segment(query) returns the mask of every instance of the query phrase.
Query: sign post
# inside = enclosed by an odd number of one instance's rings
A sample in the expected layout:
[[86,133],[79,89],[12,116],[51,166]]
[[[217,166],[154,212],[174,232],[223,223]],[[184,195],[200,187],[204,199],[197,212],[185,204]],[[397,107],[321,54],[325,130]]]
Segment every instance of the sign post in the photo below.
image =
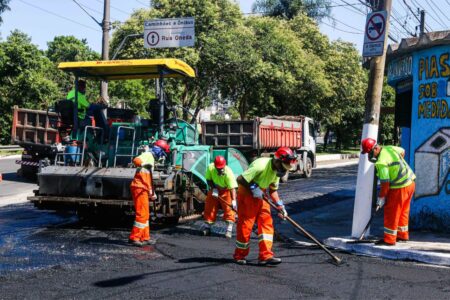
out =
[[365,33],[363,49],[363,56],[366,57],[382,56],[383,54],[386,33],[386,29],[387,11],[379,11],[368,14],[367,17],[365,29]]
[[195,42],[195,18],[173,18],[171,19],[157,19],[149,20],[144,22],[144,48],[164,48],[185,47],[194,46]]

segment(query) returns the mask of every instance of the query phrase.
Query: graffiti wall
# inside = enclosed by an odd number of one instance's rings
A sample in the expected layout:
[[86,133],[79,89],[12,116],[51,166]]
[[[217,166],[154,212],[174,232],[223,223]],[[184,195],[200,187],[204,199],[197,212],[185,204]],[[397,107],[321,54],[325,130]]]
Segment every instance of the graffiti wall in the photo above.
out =
[[431,48],[418,52],[413,53],[413,66],[412,70],[413,84],[412,115],[410,137],[409,161],[417,176],[415,198],[411,207],[411,224],[413,228],[429,229],[450,232],[450,45]]

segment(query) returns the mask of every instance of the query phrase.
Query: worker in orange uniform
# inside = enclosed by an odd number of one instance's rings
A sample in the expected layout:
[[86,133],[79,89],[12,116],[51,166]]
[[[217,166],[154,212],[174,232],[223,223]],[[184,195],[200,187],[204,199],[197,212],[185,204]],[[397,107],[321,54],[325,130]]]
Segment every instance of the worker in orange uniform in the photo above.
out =
[[250,237],[255,220],[258,225],[259,255],[258,260],[258,265],[276,265],[281,263],[281,259],[274,256],[272,249],[274,228],[270,210],[270,205],[264,199],[269,192],[270,200],[277,205],[279,216],[285,218],[287,213],[282,200],[280,199],[277,191],[280,178],[284,176],[288,170],[290,170],[296,161],[296,156],[290,148],[284,147],[280,147],[276,152],[273,158],[265,157],[256,159],[242,175],[238,177],[238,221],[236,230],[237,234],[234,256],[235,262],[239,264],[247,264],[246,257],[249,253]]
[[136,213],[135,220],[129,239],[129,243],[136,246],[143,246],[150,243],[149,212],[149,198],[154,201],[157,198],[152,185],[152,169],[155,163],[155,158],[159,159],[171,150],[166,141],[162,140],[156,141],[151,150],[145,152],[133,159],[133,163],[137,168],[135,175],[130,187]]
[[210,235],[211,227],[215,222],[219,206],[224,211],[223,219],[227,224],[227,229],[225,234],[226,238],[231,238],[232,236],[233,225],[235,221],[235,214],[232,209],[237,210],[236,192],[237,184],[233,171],[226,165],[226,159],[222,156],[217,156],[214,161],[208,167],[205,176],[210,189],[207,195],[205,206],[204,215],[205,224],[204,235]]
[[377,201],[377,205],[381,208],[385,205],[384,222],[384,238],[375,244],[393,246],[398,242],[405,242],[409,240],[409,233],[408,229],[410,205],[411,200],[415,190],[415,175],[410,167],[404,159],[405,151],[403,148],[392,146],[379,146],[373,138],[367,138],[362,141],[362,154],[368,154],[369,161],[375,164],[376,172],[381,184],[381,186]]

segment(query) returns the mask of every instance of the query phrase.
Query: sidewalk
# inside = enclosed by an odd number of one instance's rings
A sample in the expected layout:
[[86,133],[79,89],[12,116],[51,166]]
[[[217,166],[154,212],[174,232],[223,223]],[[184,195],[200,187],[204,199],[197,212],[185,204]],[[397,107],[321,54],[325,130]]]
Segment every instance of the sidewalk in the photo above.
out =
[[[413,261],[436,265],[450,266],[450,234],[443,234],[427,232],[414,231],[410,232],[410,241],[406,243],[398,243],[394,246],[377,246],[372,243],[355,244],[346,242],[353,240],[350,236],[352,227],[353,211],[354,198],[348,198],[345,200],[310,210],[304,211],[298,214],[291,216],[303,226],[330,247],[359,255],[384,258],[387,259]],[[371,239],[380,239],[383,235],[383,213],[379,212],[374,218],[371,229]]]

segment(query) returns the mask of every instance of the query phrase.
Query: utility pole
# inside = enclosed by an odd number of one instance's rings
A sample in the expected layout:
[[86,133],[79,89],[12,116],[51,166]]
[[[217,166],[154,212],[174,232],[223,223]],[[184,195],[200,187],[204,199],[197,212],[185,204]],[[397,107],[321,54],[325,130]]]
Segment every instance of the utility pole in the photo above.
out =
[[420,12],[420,33],[419,37],[420,37],[424,34],[425,28],[425,12],[426,11],[422,10]]
[[[362,136],[361,140],[368,138],[372,138],[378,141],[378,132],[380,111],[384,74],[386,57],[387,43],[386,38],[382,56],[372,57],[370,64],[369,82],[366,97],[365,116]],[[374,176],[374,165],[368,161],[367,154],[360,156],[356,189],[352,229],[352,237],[358,238],[363,231],[371,216],[371,211],[373,194]],[[387,11],[387,18],[385,22],[385,33],[387,37],[389,33],[389,21],[391,13],[392,0],[380,0],[377,7],[373,7],[373,11]]]
[[[110,18],[110,0],[104,0],[104,11],[102,25],[103,36],[102,37],[102,60],[109,60],[109,33],[111,25]],[[107,81],[102,81],[101,84],[101,95],[109,104],[108,89],[108,85]]]

